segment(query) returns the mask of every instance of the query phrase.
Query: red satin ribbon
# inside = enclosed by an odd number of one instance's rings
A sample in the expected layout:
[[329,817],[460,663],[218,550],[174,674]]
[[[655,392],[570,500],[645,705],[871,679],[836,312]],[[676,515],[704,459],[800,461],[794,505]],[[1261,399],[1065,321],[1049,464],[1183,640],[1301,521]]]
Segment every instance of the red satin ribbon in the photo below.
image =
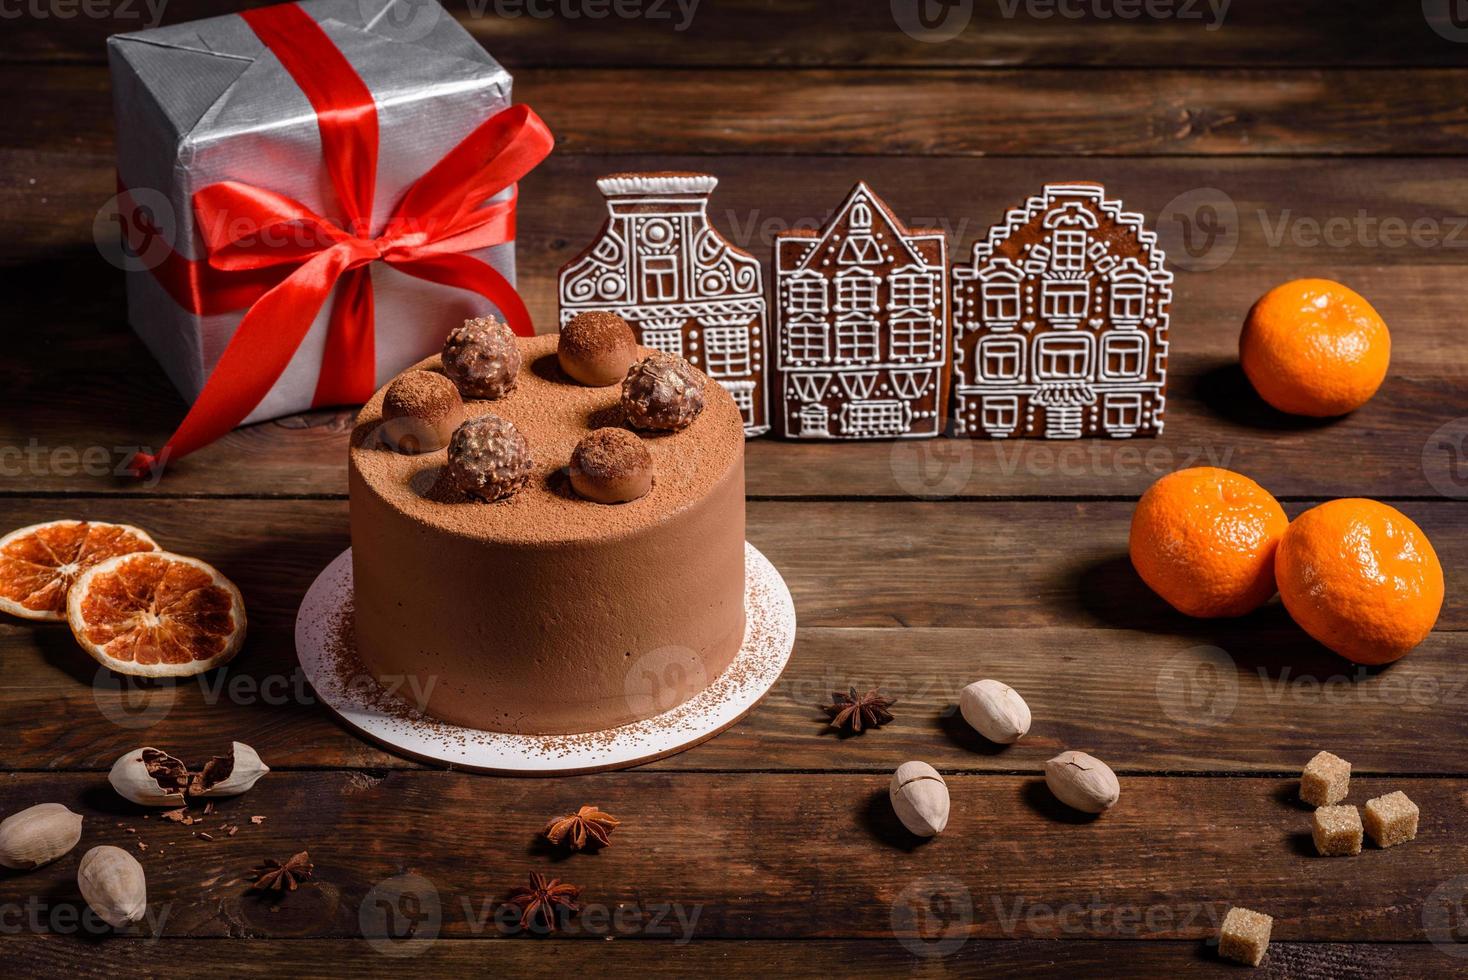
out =
[[[371,93],[319,25],[293,3],[240,14],[303,90],[317,114],[325,167],[335,189],[345,228],[296,201],[257,186],[229,180],[196,191],[193,204],[208,257],[207,268],[173,254],[154,271],[171,295],[197,314],[249,307],[200,394],[176,432],[157,455],[138,454],[130,468],[139,476],[212,442],[237,426],[261,401],[286,368],[329,295],[336,292],[313,406],[365,402],[375,387],[374,322],[370,264],[381,261],[416,278],[477,292],[495,305],[516,334],[533,334],[529,313],[514,287],[492,266],[466,253],[514,240],[515,183],[549,154],[554,140],[542,120],[529,108],[515,105],[484,122],[407,190],[380,235],[369,234],[378,152],[377,113]],[[482,203],[510,187],[506,200]]]

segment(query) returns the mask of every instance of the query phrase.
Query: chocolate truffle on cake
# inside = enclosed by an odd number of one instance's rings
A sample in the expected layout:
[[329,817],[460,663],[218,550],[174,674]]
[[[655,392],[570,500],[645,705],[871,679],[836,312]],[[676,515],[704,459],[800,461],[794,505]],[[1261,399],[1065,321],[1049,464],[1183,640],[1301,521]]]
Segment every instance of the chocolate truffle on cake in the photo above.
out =
[[625,429],[607,427],[595,430],[580,440],[571,457],[570,478],[573,489],[582,497],[599,503],[610,504],[629,502],[645,495],[652,488],[654,465],[651,455],[641,439]]
[[606,387],[617,383],[626,377],[628,371],[637,360],[638,346],[631,328],[623,318],[614,313],[602,311],[587,311],[579,314],[562,329],[558,344],[558,360],[563,371],[576,381],[591,387]]
[[508,498],[526,485],[533,468],[533,457],[528,443],[513,423],[493,414],[489,414],[465,421],[453,434],[448,451],[448,463],[442,479],[451,488],[467,496],[490,502]]
[[395,451],[411,455],[435,451],[447,445],[455,430],[464,420],[463,402],[456,387],[445,375],[423,370],[414,370],[401,375],[388,387],[384,395],[382,441]]
[[448,335],[442,353],[442,362],[446,373],[465,398],[498,399],[513,390],[521,364],[521,354],[513,332],[493,315],[468,319]]
[[675,431],[685,428],[695,420],[705,406],[704,377],[682,357],[661,352],[654,352],[632,367],[623,381],[621,403],[626,418],[635,427],[646,430]]

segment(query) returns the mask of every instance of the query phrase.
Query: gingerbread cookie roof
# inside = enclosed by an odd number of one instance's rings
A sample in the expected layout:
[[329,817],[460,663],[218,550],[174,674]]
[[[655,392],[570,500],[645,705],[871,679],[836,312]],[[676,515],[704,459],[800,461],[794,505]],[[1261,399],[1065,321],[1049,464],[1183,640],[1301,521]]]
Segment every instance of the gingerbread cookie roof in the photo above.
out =
[[888,233],[887,240],[896,244],[911,262],[918,265],[941,266],[946,260],[944,234],[940,229],[908,228],[865,181],[858,181],[841,205],[820,229],[795,228],[780,233],[777,244],[780,254],[780,267],[790,273],[817,266],[831,257],[840,244],[830,242],[825,252],[818,246],[831,237],[830,229],[845,226],[847,214],[858,204],[874,208],[881,214]]
[[656,172],[611,174],[598,179],[597,187],[606,196],[637,194],[709,194],[717,187],[718,181],[713,175],[688,172],[662,171]]
[[[580,498],[571,487],[567,470],[576,443],[597,427],[621,425],[620,386],[593,389],[575,383],[560,370],[556,354],[558,334],[520,339],[524,364],[514,391],[500,400],[464,402],[468,418],[492,412],[514,423],[529,442],[535,461],[529,484],[509,499],[493,503],[435,501],[430,494],[446,461],[445,449],[417,456],[400,454],[381,444],[383,388],[360,411],[352,439],[353,476],[409,518],[437,528],[505,544],[573,543],[583,540],[605,540],[661,523],[687,506],[708,496],[717,485],[733,476],[743,455],[744,439],[740,415],[731,397],[715,384],[705,386],[706,408],[689,428],[674,433],[640,434],[655,463],[655,481],[649,494],[626,504],[604,505]],[[440,359],[435,355],[412,368],[441,373]]]
[[1057,197],[1074,196],[1094,199],[1092,206],[1115,221],[1117,225],[1135,235],[1137,242],[1146,252],[1149,273],[1159,282],[1172,282],[1172,273],[1166,269],[1164,252],[1158,247],[1156,233],[1146,228],[1143,214],[1124,210],[1120,199],[1106,199],[1104,185],[1089,181],[1046,184],[1041,193],[1028,198],[1022,206],[1008,210],[1003,222],[990,228],[987,238],[974,243],[971,257],[974,264],[990,256],[1011,240],[1018,231],[1052,206]]

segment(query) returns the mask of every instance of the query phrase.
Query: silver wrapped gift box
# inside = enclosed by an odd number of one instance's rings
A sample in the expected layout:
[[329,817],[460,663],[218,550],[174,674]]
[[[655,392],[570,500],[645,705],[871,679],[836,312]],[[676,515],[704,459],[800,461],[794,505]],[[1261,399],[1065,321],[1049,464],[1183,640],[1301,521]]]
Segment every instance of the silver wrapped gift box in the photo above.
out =
[[[118,164],[122,225],[147,229],[125,259],[129,321],[185,397],[193,403],[246,311],[194,313],[164,287],[168,251],[194,263],[206,260],[191,201],[196,190],[222,180],[242,181],[293,198],[340,225],[342,216],[323,164],[317,117],[304,93],[243,19],[233,15],[110,37],[109,58],[117,126]],[[438,4],[421,0],[305,0],[300,4],[335,44],[373,94],[379,117],[379,152],[372,226],[380,228],[409,186],[477,126],[511,104],[511,76]],[[439,349],[448,330],[470,316],[489,312],[487,300],[472,292],[424,281],[379,263],[372,264],[376,376],[379,386],[410,364]],[[285,372],[245,421],[263,420],[311,408],[333,300],[329,298]],[[468,253],[489,263],[514,282],[514,244],[510,242]]]

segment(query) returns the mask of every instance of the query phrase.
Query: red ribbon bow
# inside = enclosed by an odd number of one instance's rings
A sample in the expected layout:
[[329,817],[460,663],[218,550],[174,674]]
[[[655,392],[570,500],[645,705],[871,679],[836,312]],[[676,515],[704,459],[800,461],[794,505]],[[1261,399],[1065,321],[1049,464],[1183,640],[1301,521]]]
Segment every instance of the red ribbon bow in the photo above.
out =
[[[514,106],[484,122],[407,190],[380,235],[369,234],[376,177],[378,134],[376,106],[370,91],[319,25],[293,2],[240,14],[301,87],[316,111],[325,165],[346,221],[344,229],[299,202],[259,187],[229,180],[200,189],[193,200],[211,269],[259,283],[261,270],[294,267],[286,277],[261,293],[246,313],[186,418],[157,455],[138,454],[130,466],[138,476],[209,443],[236,427],[257,406],[285,370],[329,295],[336,292],[313,406],[364,402],[375,389],[374,315],[370,265],[378,260],[417,278],[474,291],[494,303],[516,334],[529,335],[534,329],[522,299],[501,272],[466,252],[514,240],[515,183],[549,154],[554,140],[544,122],[526,106]],[[506,199],[484,203],[509,188]]]

